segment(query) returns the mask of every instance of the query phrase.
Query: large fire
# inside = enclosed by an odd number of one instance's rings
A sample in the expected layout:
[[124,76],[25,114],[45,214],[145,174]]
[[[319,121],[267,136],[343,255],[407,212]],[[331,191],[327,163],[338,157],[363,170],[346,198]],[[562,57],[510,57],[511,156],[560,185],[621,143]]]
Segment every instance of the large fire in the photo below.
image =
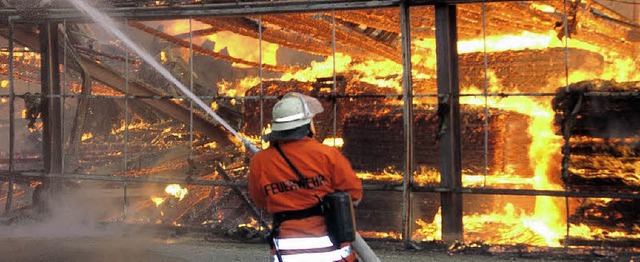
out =
[[[519,185],[538,190],[564,190],[558,179],[562,138],[556,135],[553,128],[554,113],[547,97],[519,96],[517,90],[509,91],[513,96],[484,96],[485,93],[501,93],[504,88],[492,70],[487,70],[487,87],[469,86],[462,87],[460,103],[464,105],[493,108],[525,115],[530,119],[526,131],[531,138],[526,157],[534,175],[530,177],[524,177],[515,170],[504,171],[491,174],[478,174],[463,170],[463,187],[494,187]],[[470,241],[479,240],[492,244],[517,243],[546,246],[560,246],[568,227],[570,235],[591,239],[602,236],[613,237],[619,236],[639,238],[619,231],[608,231],[583,224],[566,224],[566,202],[547,196],[533,196],[535,203],[532,210],[521,207],[515,202],[508,202],[499,208],[479,214],[464,214],[465,239]],[[568,70],[567,78],[555,79],[548,86],[539,88],[547,90],[582,80],[593,79],[612,79],[618,81],[640,81],[638,61],[617,52],[587,43],[571,39],[558,39],[556,31],[551,30],[544,34],[523,31],[520,35],[495,35],[484,38],[462,40],[458,42],[458,50],[460,54],[480,52],[505,52],[517,50],[541,50],[566,47],[598,53],[604,57],[604,69],[598,76],[592,72]],[[347,72],[358,81],[402,93],[402,64],[386,59],[357,60],[345,53],[336,52],[334,56],[328,56],[322,61],[312,61],[308,67],[301,70],[285,72],[275,78],[280,81],[313,82],[317,79]],[[193,39],[195,44],[201,45],[207,40],[215,43],[212,51],[221,52],[226,49],[230,56],[248,61],[270,65],[279,65],[276,54],[280,51],[280,45],[225,31],[221,31],[205,36],[197,36]],[[433,72],[425,72],[415,69],[412,75],[414,79],[433,79],[436,66],[435,53],[435,38],[427,38],[412,41],[412,62],[428,68]],[[411,239],[428,241],[441,239],[441,214],[439,211],[430,223],[421,218],[416,219]],[[250,76],[234,82],[215,83],[220,95],[236,98],[265,80],[254,76]],[[165,27],[164,31],[172,35],[186,34],[190,31],[209,29],[209,25],[198,21],[177,20],[169,22],[161,22]],[[164,196],[152,196],[150,201],[159,207],[169,199],[182,200],[191,192],[177,184],[166,186]],[[388,168],[380,172],[362,172],[357,175],[364,180],[402,181],[403,177],[402,171]],[[439,183],[439,172],[434,169],[419,167],[414,178],[417,184]],[[144,122],[124,123],[110,132],[114,135],[127,131],[149,129],[152,125]],[[402,235],[396,232],[363,232],[364,236],[388,237],[398,239]],[[342,137],[328,137],[323,143],[340,148],[345,144]],[[33,59],[37,62],[23,62],[27,64],[39,62],[34,52],[14,53],[16,59]],[[99,87],[92,90],[93,94],[115,95],[111,88]],[[540,4],[532,4],[531,7],[546,12],[554,12],[553,7]],[[256,220],[252,219],[249,223],[238,226],[260,229]],[[258,137],[248,137],[255,144],[263,143],[262,148],[269,146]],[[161,51],[160,58],[164,63],[171,58],[167,51]],[[179,52],[183,60],[188,61],[189,55],[183,47]],[[209,149],[218,149],[217,143],[213,142],[203,145]],[[90,133],[83,133],[82,140],[89,140],[94,136]],[[8,80],[1,80],[0,87],[8,87]],[[155,167],[162,170],[176,167],[167,165]],[[79,91],[82,86],[75,84],[71,90]],[[210,104],[215,111],[219,106],[215,101]],[[265,126],[263,134],[270,132],[270,126]],[[167,134],[173,131],[167,127],[162,133]],[[234,63],[234,67],[243,67],[239,63]],[[232,98],[231,102],[234,106],[238,102]],[[415,99],[414,104],[422,103]],[[3,58],[8,54],[1,52]]]
[[[563,186],[558,182],[562,137],[556,135],[553,128],[554,113],[549,102],[545,98],[525,96],[497,97],[484,97],[481,88],[465,87],[461,93],[468,94],[477,94],[477,96],[465,96],[460,99],[460,104],[482,106],[520,113],[530,117],[529,126],[526,131],[532,139],[527,157],[535,176],[527,178],[519,176],[516,169],[509,173],[502,173],[485,176],[463,172],[463,186],[475,186],[483,184],[487,186],[506,185],[526,185],[530,188],[538,190],[563,190]],[[515,204],[509,202],[500,210],[485,214],[466,214],[464,218],[465,232],[469,240],[480,240],[493,244],[514,243],[522,243],[545,246],[560,246],[567,230],[565,215],[565,202],[547,196],[536,196],[533,213],[526,212]],[[316,78],[331,75],[335,72],[356,71],[362,73],[360,81],[366,82],[370,79],[383,79],[394,83],[368,82],[383,87],[393,87],[400,91],[400,78],[393,78],[391,72],[401,72],[400,65],[389,61],[367,61],[363,63],[353,63],[350,57],[344,54],[336,54],[336,60],[329,56],[324,62],[313,63],[309,68],[293,73],[284,75],[280,80],[312,81]],[[565,43],[557,38],[554,30],[546,34],[536,34],[524,32],[520,35],[493,36],[486,39],[459,41],[459,53],[481,52],[486,47],[486,52],[499,52],[512,50],[541,49],[556,47],[564,47]],[[568,40],[567,46],[602,54],[608,63],[601,75],[595,75],[591,72],[570,71],[567,79],[558,79],[554,86],[544,87],[550,89],[573,82],[589,79],[614,79],[618,81],[637,81],[640,76],[634,73],[638,67],[635,61],[615,52],[575,40]],[[431,240],[440,238],[439,214],[432,223],[427,223],[422,220],[415,221],[419,228],[414,231],[413,239]],[[602,229],[595,227],[590,229],[585,224],[575,225],[571,224],[570,235],[584,237],[588,239],[595,238]],[[390,171],[383,174],[359,173],[359,177],[365,179],[388,180],[397,181],[402,179],[402,174],[396,171]],[[491,93],[503,90],[501,85],[489,70],[487,91]],[[413,42],[417,49],[435,49],[435,42],[432,38]],[[432,170],[416,177],[416,181],[438,181],[438,174]],[[371,236],[399,238],[398,233],[388,232],[373,234],[369,232]],[[434,59],[422,58],[418,52],[411,60],[415,61],[430,61],[434,63]],[[489,231],[493,234],[477,234]],[[622,231],[616,233],[626,235]]]
[[[558,179],[562,138],[556,135],[553,128],[554,113],[547,98],[517,95],[501,97],[487,96],[482,94],[503,92],[503,86],[491,70],[487,70],[487,87],[463,86],[460,104],[504,110],[529,116],[529,124],[526,130],[531,139],[526,157],[533,172],[533,177],[524,177],[515,170],[486,175],[463,172],[463,186],[468,187],[488,186],[493,187],[518,185],[537,190],[564,190]],[[527,210],[516,203],[507,202],[504,206],[481,214],[464,214],[465,239],[470,241],[479,240],[492,244],[517,243],[545,246],[560,246],[567,229],[565,202],[546,196],[535,196],[533,210]],[[617,81],[640,81],[640,75],[636,74],[638,62],[617,52],[572,39],[558,39],[555,31],[551,30],[545,34],[523,32],[518,35],[495,35],[484,38],[462,40],[458,42],[458,50],[460,54],[479,52],[504,52],[518,50],[541,50],[567,47],[601,54],[605,61],[604,69],[599,75],[589,72],[568,70],[567,78],[551,80],[550,86],[540,87],[540,90],[548,90],[574,82],[587,79],[613,79]],[[314,61],[305,69],[286,72],[275,78],[280,81],[312,82],[319,78],[345,73],[361,82],[402,93],[402,64],[386,59],[357,60],[345,53],[337,52],[321,61]],[[224,31],[220,31],[214,34],[196,37],[193,43],[200,44],[207,40],[216,43],[212,51],[221,52],[224,48],[232,57],[269,65],[277,65],[276,56],[279,45]],[[435,55],[435,38],[415,40],[412,44],[412,62],[429,68],[432,72],[424,72],[414,69],[413,79],[433,79],[436,65]],[[232,98],[231,103],[236,104],[236,98],[265,80],[254,76],[249,76],[240,80],[216,83],[219,94]],[[417,218],[412,235],[413,240],[441,240],[441,215],[439,211],[431,223]],[[164,23],[166,32],[172,35],[185,34],[192,30],[208,29],[209,25],[196,21],[179,20]],[[401,171],[390,168],[379,173],[362,172],[357,175],[364,180],[402,181],[403,176]],[[570,235],[592,238],[604,234],[600,228],[570,224]],[[437,170],[420,167],[414,180],[417,184],[439,182],[439,174]],[[166,193],[181,201],[188,191],[176,184],[166,187]],[[394,232],[362,232],[366,236],[400,238],[401,234]],[[329,137],[323,143],[341,148],[344,142],[341,137]],[[143,122],[112,130],[114,134],[129,129],[148,128]],[[166,197],[155,197],[151,200],[158,206],[166,201]],[[255,228],[257,223],[253,221],[239,226]],[[260,137],[247,137],[256,144],[262,143]],[[184,50],[180,51],[182,58],[188,61],[188,55]],[[550,6],[534,5],[541,10],[549,10]],[[159,59],[167,60],[167,54],[163,50]],[[219,106],[214,100],[210,106],[217,111]],[[608,235],[625,235],[625,232],[609,232]],[[268,126],[263,129],[263,135],[269,132]],[[509,93],[519,93],[516,89]],[[243,66],[235,63],[236,68]],[[262,144],[263,149],[269,145]],[[416,104],[422,103],[415,99]]]

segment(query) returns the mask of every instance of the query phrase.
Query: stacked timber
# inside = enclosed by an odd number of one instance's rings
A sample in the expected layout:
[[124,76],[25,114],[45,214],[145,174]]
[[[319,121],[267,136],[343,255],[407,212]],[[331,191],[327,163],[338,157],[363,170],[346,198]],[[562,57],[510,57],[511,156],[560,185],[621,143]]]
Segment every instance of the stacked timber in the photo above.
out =
[[[499,172],[505,172],[509,167],[517,171],[519,175],[528,176],[532,174],[528,163],[527,152],[530,138],[522,128],[527,126],[528,117],[520,114],[489,109],[487,130],[485,134],[485,109],[471,106],[461,106],[461,139],[463,169],[476,174],[483,174],[485,163],[485,135],[487,140],[486,149],[486,156],[487,168],[490,173]],[[380,170],[391,166],[398,170],[403,170],[405,155],[405,149],[402,110],[398,106],[390,105],[379,105],[376,110],[350,112],[343,125],[344,153],[350,160],[355,170]],[[438,134],[444,130],[440,130],[436,110],[430,109],[415,109],[413,122],[414,130],[414,151],[416,165],[438,169],[440,158],[438,150]],[[385,114],[376,114],[376,112],[385,112]]]
[[612,81],[602,81],[596,80],[579,82],[558,89],[555,97],[551,103],[556,114],[555,121],[556,126],[563,130],[573,136],[584,136],[602,138],[622,138],[640,136],[640,82],[617,83]]
[[459,58],[460,82],[461,87],[475,86],[483,88],[485,79],[485,71],[493,75],[500,83],[502,92],[512,92],[517,91],[530,93],[547,92],[553,92],[558,83],[565,78],[566,68],[588,72],[595,75],[602,75],[604,60],[601,54],[579,49],[549,48],[541,50],[511,50],[503,52],[486,53],[486,61],[487,65],[485,70],[485,53],[479,52],[461,54]]
[[[555,124],[558,130],[564,137],[566,145],[563,151],[563,177],[568,189],[586,191],[638,192],[640,188],[640,106],[640,82],[618,83],[607,81],[583,81],[558,89],[557,94],[551,103],[556,113]],[[638,230],[634,225],[640,224],[640,199],[613,199],[609,201],[603,201],[599,199],[585,199],[568,220],[574,224],[585,224],[598,227],[610,232],[623,232],[637,236]],[[597,245],[622,246],[634,245],[635,238],[605,236],[597,241]],[[579,238],[567,239],[572,245],[595,245],[595,242]]]
[[619,83],[608,81],[596,81],[579,82],[559,89],[552,103],[553,108],[556,113],[554,122],[558,131],[568,142],[568,147],[563,152],[565,160],[565,181],[572,188],[592,189],[629,190],[640,190],[640,105],[640,82]]
[[582,189],[615,190],[630,190],[635,191],[640,190],[640,139],[636,138],[624,139],[596,139],[585,137],[570,138],[569,144],[570,150],[563,150],[571,154],[563,156],[568,159],[565,181],[570,187]]

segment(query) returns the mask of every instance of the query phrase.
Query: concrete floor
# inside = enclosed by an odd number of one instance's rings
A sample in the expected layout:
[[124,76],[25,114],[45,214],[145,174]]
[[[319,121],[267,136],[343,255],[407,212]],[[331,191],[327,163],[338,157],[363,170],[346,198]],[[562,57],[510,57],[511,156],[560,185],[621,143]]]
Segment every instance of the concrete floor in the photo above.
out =
[[[212,242],[203,239],[184,236],[166,238],[124,234],[106,234],[102,235],[58,237],[5,237],[0,240],[0,261],[14,262],[37,261],[55,262],[59,261],[71,262],[75,261],[90,262],[102,262],[169,261],[175,262],[186,261],[256,262],[269,261],[268,254],[268,248],[267,244],[257,243]],[[483,255],[465,255],[461,254],[449,255],[445,252],[422,252],[399,250],[391,248],[373,248],[381,261],[398,262],[441,261],[485,261],[489,262],[512,261],[545,261],[545,259],[528,259],[508,257],[498,257]],[[586,261],[582,259],[566,259],[562,261]]]
[[[35,261],[59,262],[103,262],[170,261],[174,262],[187,261],[256,262],[269,261],[269,246],[265,243],[242,243],[223,238],[207,241],[206,234],[200,231],[184,232],[177,232],[175,228],[162,228],[158,226],[106,225],[85,225],[76,223],[69,225],[63,223],[45,224],[0,226],[0,261],[15,262]],[[540,256],[520,255],[513,256],[476,254],[449,254],[446,249],[441,247],[418,250],[405,250],[400,244],[381,241],[369,241],[369,244],[381,261],[390,262],[447,261],[477,261],[481,262],[524,261],[622,261],[614,257],[583,257],[573,257],[569,255]]]
[[[108,261],[112,262],[149,261],[171,261],[175,262],[186,261],[223,261],[227,262],[236,261],[240,262],[269,261],[267,245],[257,244],[245,244],[225,242],[210,242],[198,241],[191,239],[165,240],[136,237],[96,236],[89,237],[51,238],[8,238],[0,239],[0,261],[44,261],[50,262],[65,261],[82,261],[87,262]],[[501,260],[485,256],[450,256],[443,254],[384,251],[377,255],[383,261],[403,262],[418,261],[512,261],[511,259]]]

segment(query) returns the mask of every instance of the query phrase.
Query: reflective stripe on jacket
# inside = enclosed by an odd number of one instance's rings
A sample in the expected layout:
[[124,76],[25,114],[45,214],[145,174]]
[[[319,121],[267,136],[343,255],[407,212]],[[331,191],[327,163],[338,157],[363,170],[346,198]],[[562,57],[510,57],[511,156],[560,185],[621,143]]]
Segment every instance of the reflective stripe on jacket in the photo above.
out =
[[[314,261],[354,261],[356,255],[352,255],[351,248],[349,245],[343,246],[342,248],[336,249],[331,242],[328,236],[322,237],[294,238],[279,239],[275,239],[275,244],[278,248],[282,262],[301,261],[307,262]],[[278,256],[274,254],[273,259],[275,261],[279,261]]]

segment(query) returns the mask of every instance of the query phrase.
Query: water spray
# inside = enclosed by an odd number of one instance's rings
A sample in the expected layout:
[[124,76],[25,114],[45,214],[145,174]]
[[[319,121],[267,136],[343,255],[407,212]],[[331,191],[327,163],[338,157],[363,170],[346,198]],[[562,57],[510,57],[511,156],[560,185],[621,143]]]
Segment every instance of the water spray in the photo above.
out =
[[[240,139],[247,150],[254,154],[261,150],[256,145],[241,135],[219,116],[207,105],[177,79],[153,57],[140,47],[133,42],[129,37],[120,30],[114,20],[88,4],[83,0],[67,0],[79,10],[83,12],[97,24],[122,41],[128,47],[132,50],[168,80],[180,89],[180,91],[194,102],[237,138]],[[375,254],[361,236],[356,231],[356,239],[352,243],[353,248],[359,255],[362,260],[366,262],[376,262],[380,261]]]
[[109,17],[88,4],[83,0],[69,0],[69,2],[93,20],[95,24],[99,25],[120,40],[129,48],[138,55],[147,63],[160,73],[164,77],[177,87],[179,88],[181,92],[206,112],[233,135],[242,141],[243,145],[251,152],[255,154],[259,151],[256,145],[242,136],[225,121],[219,116],[206,104],[193,93],[183,84],[176,78],[152,56],[136,44],[125,34],[120,30],[114,20]]

